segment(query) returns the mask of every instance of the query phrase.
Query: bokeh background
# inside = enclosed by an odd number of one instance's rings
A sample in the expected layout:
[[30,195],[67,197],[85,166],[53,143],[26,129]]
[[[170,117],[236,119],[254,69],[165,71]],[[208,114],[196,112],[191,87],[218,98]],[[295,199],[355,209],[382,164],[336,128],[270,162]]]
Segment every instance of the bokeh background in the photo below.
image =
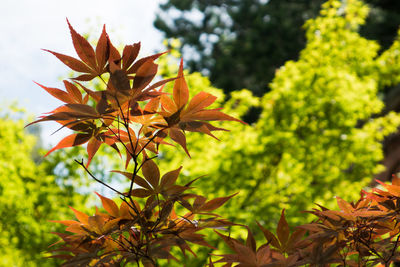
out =
[[[255,220],[273,230],[284,208],[291,226],[305,222],[311,218],[300,211],[314,208],[314,202],[334,209],[337,194],[348,201],[356,200],[361,189],[375,186],[375,177],[387,182],[400,168],[400,114],[400,41],[399,37],[400,15],[400,2],[396,0],[313,0],[301,1],[279,0],[207,0],[85,1],[3,0],[0,12],[0,80],[0,213],[0,266],[59,266],[59,261],[43,258],[49,256],[48,245],[58,240],[49,232],[62,231],[52,220],[72,219],[73,215],[67,205],[92,214],[99,201],[93,195],[94,190],[113,198],[112,193],[93,183],[72,159],[85,157],[84,149],[72,148],[55,152],[43,159],[44,153],[64,135],[64,130],[52,135],[58,126],[45,124],[24,128],[26,124],[42,113],[61,105],[32,81],[61,89],[62,81],[74,75],[51,54],[41,50],[46,49],[75,56],[66,21],[66,17],[77,31],[95,43],[104,23],[114,44],[142,43],[141,56],[169,49],[171,54],[160,58],[160,76],[169,77],[176,75],[178,59],[183,56],[191,95],[204,90],[217,95],[225,112],[244,119],[249,125],[223,124],[230,132],[218,133],[221,143],[193,134],[187,140],[192,156],[190,160],[182,150],[163,148],[159,163],[164,172],[183,165],[182,182],[204,175],[196,184],[196,190],[211,197],[240,193],[218,212],[236,223],[244,223],[256,230]],[[91,166],[93,173],[120,189],[126,187],[126,181],[109,173],[121,163],[106,149],[101,149]],[[193,247],[199,258],[182,259],[176,266],[204,266],[210,250]],[[210,243],[225,251],[223,244],[210,233]],[[233,228],[231,234],[241,236],[244,230]]]

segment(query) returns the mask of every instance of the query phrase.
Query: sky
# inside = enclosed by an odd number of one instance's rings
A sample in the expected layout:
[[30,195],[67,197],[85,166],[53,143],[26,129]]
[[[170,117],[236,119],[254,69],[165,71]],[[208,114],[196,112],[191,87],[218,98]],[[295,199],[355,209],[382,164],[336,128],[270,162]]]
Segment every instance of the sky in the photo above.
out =
[[[49,87],[55,87],[63,89],[61,78],[65,78],[70,70],[55,57],[40,49],[46,49],[76,57],[66,20],[67,17],[75,30],[81,34],[90,33],[91,39],[97,40],[100,34],[102,25],[106,24],[107,31],[114,44],[122,43],[129,44],[141,41],[142,47],[141,55],[148,55],[157,50],[162,49],[162,34],[153,27],[153,23],[158,6],[161,0],[115,0],[111,1],[95,0],[1,0],[2,4],[0,11],[0,31],[1,35],[0,48],[0,105],[5,106],[15,101],[36,116],[55,108],[62,103],[54,98],[32,82],[35,81]],[[48,136],[57,127],[51,123],[43,123],[43,136]],[[44,140],[53,144],[61,138],[52,136]]]

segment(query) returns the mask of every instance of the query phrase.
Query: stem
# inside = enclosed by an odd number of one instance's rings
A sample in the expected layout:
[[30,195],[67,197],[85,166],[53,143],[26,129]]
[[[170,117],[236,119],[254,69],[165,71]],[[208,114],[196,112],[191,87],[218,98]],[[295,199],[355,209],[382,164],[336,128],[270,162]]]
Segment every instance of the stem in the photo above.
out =
[[[132,152],[130,152],[125,143],[121,139],[120,133],[118,136],[108,125],[107,127],[117,138],[123,145],[132,158],[134,164],[134,168],[132,174],[132,178],[130,184],[129,191],[127,195],[120,192],[110,186],[99,180],[95,177],[90,172],[83,164],[83,159],[81,162],[77,161],[88,173],[91,177],[105,186],[116,192],[122,196],[121,199],[125,202],[135,211],[137,216],[139,220],[139,224],[141,224],[141,220],[139,212],[136,208],[135,203],[131,195],[133,190],[134,181],[137,174],[147,160],[152,159],[150,158],[143,157],[143,161],[139,166],[138,159],[139,155],[143,152],[146,147],[157,137],[159,132],[163,130],[163,129],[156,133],[142,146],[138,152],[135,152],[140,144],[139,142],[140,138],[140,130],[134,143],[130,129],[130,120],[129,118],[131,106],[131,100],[129,100],[128,105],[126,116],[119,100],[115,93],[114,97],[118,107],[120,115],[117,115],[118,127],[118,134],[120,127],[120,122],[123,125],[127,132],[129,143],[132,149]],[[147,258],[154,266],[158,266],[157,262],[153,258],[148,255],[148,246],[150,242],[147,229],[141,236],[139,243],[143,244],[143,239],[144,237],[147,245],[145,249],[144,254],[139,256]],[[99,77],[109,89],[108,85],[99,74]],[[137,256],[140,251],[140,246],[135,252]],[[138,266],[140,266],[138,258],[136,262]],[[160,204],[157,194],[158,207]],[[159,217],[161,212],[159,207]],[[129,199],[131,203],[131,206],[129,202],[127,199]],[[123,120],[121,122],[120,118]],[[135,135],[136,138],[136,132]]]
[[167,128],[164,128],[160,130],[151,137],[148,141],[141,149],[138,153],[138,155],[144,150],[146,146],[150,144],[158,135],[159,133],[166,129]]
[[[143,165],[146,161],[158,157],[156,156],[154,157],[149,159],[145,159],[139,167],[138,169],[137,157],[139,154],[143,152],[143,151],[146,147],[148,145],[155,139],[158,133],[154,135],[148,140],[148,141],[141,149],[136,155],[136,157],[133,157],[135,166],[134,165],[134,170],[132,178],[130,185],[130,187],[128,195],[130,196],[133,189],[134,179],[137,174]],[[139,138],[138,140],[137,138],[137,144],[138,142]]]
[[111,90],[108,85],[105,81],[101,76],[102,75],[98,75],[98,76],[103,82],[106,86],[107,89]]
[[[129,129],[129,120],[125,118],[124,113],[118,99],[116,95],[114,97],[116,101],[122,117],[123,121],[124,121],[123,124],[125,127],[127,131],[129,140],[133,148],[133,141],[132,141]],[[109,89],[108,85],[103,78],[99,75],[100,80],[101,79],[108,89]],[[128,106],[128,119],[129,117],[129,104]],[[134,154],[134,150],[133,153],[130,155]],[[138,138],[137,141],[135,142],[138,142]],[[129,103],[130,105],[130,100]],[[118,121],[119,123],[119,120]]]
[[400,235],[399,233],[396,239],[395,244],[391,252],[391,254],[389,258],[388,259],[389,262],[390,260],[394,255],[399,243]]
[[368,248],[371,252],[373,254],[378,257],[378,258],[382,260],[386,263],[386,260],[378,253],[380,252],[378,252],[366,242],[363,240],[361,239],[358,241]]
[[120,135],[120,134],[117,135],[108,125],[107,128],[108,129],[116,136],[117,136],[117,140],[123,145],[127,152],[128,153],[132,156],[133,156],[133,153],[130,152],[124,142],[121,140]]
[[83,167],[86,172],[96,181],[104,186],[105,186],[111,190],[121,195],[125,195],[112,187],[108,185],[102,181],[96,178],[86,167],[83,163],[83,159],[80,161],[79,161],[75,159],[75,163],[76,162]]

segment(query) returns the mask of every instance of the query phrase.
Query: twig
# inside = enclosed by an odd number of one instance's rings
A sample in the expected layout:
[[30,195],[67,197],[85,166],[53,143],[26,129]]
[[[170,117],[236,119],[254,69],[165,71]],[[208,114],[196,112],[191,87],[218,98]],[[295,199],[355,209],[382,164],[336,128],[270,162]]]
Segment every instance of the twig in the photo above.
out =
[[119,191],[108,185],[102,181],[96,178],[87,168],[83,163],[83,159],[80,161],[79,161],[75,159],[75,163],[76,162],[83,167],[88,174],[96,181],[110,189],[115,192],[121,195],[125,195]]

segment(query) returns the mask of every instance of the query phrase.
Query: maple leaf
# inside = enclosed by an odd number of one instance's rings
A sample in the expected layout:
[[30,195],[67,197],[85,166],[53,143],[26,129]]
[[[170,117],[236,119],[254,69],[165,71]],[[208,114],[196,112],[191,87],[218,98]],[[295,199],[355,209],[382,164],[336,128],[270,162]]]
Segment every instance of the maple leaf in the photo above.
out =
[[220,207],[226,203],[227,201],[239,193],[236,193],[226,197],[220,197],[207,201],[207,198],[206,198],[202,196],[197,196],[194,201],[192,206],[188,209],[192,212],[196,214],[199,214],[216,215],[210,212]]
[[274,263],[279,254],[279,253],[270,249],[269,245],[262,245],[257,249],[256,243],[251,230],[247,228],[248,232],[246,242],[247,243],[243,244],[237,240],[229,236],[226,236],[216,231],[215,231],[223,240],[227,244],[229,248],[235,252],[235,254],[214,255],[222,257],[222,258],[215,262],[216,263],[224,262],[229,265],[234,263],[238,263],[240,264],[235,266],[259,267],[268,266],[268,264]]
[[375,180],[380,184],[387,190],[387,194],[383,193],[383,191],[375,188],[373,191],[378,192],[383,195],[386,196],[389,194],[396,197],[400,197],[400,178],[394,175],[393,174],[392,183],[393,184],[387,184],[379,180]]
[[157,130],[162,130],[167,128],[167,123],[162,116],[158,115],[155,111],[152,111],[156,108],[157,102],[157,98],[153,98],[151,102],[150,100],[143,109],[137,107],[136,111],[131,111],[131,116],[129,118],[131,122],[139,124],[140,126],[139,134],[142,134],[147,137],[155,135]]
[[[94,216],[89,216],[72,208],[78,221],[69,220],[67,221],[53,221],[67,226],[66,230],[73,234],[66,234],[54,233],[61,237],[63,242],[64,242],[60,248],[52,251],[57,252],[67,252],[72,254],[66,255],[64,254],[54,255],[55,257],[65,259],[63,266],[74,266],[77,264],[84,264],[85,267],[89,262],[93,263],[99,260],[98,262],[113,262],[116,255],[112,253],[118,248],[118,243],[107,237],[107,235],[119,231],[119,225],[122,218],[114,218],[107,215],[96,212]],[[121,213],[118,209],[113,201],[104,197],[99,195],[107,211],[114,214]],[[105,257],[98,253],[101,251],[106,252]]]
[[102,75],[106,70],[106,64],[109,57],[110,49],[110,43],[104,24],[102,33],[97,43],[96,49],[95,51],[88,41],[82,36],[76,32],[67,19],[68,26],[70,30],[71,36],[75,50],[80,60],[72,57],[48,50],[44,50],[56,56],[62,62],[73,70],[78,72],[85,73],[73,79],[84,81],[89,81],[98,76]]
[[[167,200],[169,199],[174,201],[181,200],[181,195],[187,190],[191,188],[188,186],[181,186],[175,184],[182,168],[181,166],[177,169],[166,173],[160,178],[160,172],[158,166],[151,160],[146,159],[142,167],[143,178],[137,174],[134,178],[134,183],[141,187],[132,190],[132,195],[138,197],[143,198],[151,196],[160,194]],[[132,180],[133,178],[132,174],[130,173],[115,171],[124,175]]]
[[105,210],[112,216],[116,218],[119,217],[119,209],[115,202],[112,200],[101,195],[96,192],[95,192],[100,198],[102,202],[102,204]]
[[87,143],[86,149],[88,154],[88,158],[86,166],[89,166],[94,156],[102,144],[104,143],[119,151],[112,136],[107,135],[106,128],[102,127],[97,127],[93,121],[58,121],[59,123],[64,124],[69,128],[80,132],[74,133],[69,135],[65,137],[55,146],[48,151],[45,155],[45,157],[54,151],[60,149],[70,147],[83,145],[83,144]]
[[181,146],[184,149],[188,156],[190,156],[186,146],[186,138],[183,131],[199,132],[204,133],[216,138],[211,132],[225,129],[216,127],[206,122],[207,121],[237,121],[245,124],[244,122],[228,115],[220,111],[220,109],[205,109],[215,102],[216,97],[206,92],[201,92],[196,95],[189,101],[189,90],[183,74],[183,61],[181,58],[178,74],[178,78],[175,80],[173,90],[173,97],[172,99],[166,95],[161,95],[160,99],[162,110],[158,113],[163,116],[168,125],[168,133],[171,139]]
[[[144,150],[150,151],[153,153],[157,154],[157,150],[156,143],[164,143],[157,138],[146,137],[146,136],[141,137],[137,137],[135,131],[130,128],[126,131],[119,129],[111,129],[106,132],[106,137],[111,138],[114,142],[118,142],[122,143],[126,151],[126,158],[125,167],[127,168],[133,157],[140,153],[144,153]],[[109,145],[114,145],[111,141]]]
[[276,229],[277,237],[271,232],[263,227],[260,223],[256,222],[262,231],[269,244],[275,249],[281,253],[292,253],[296,250],[297,246],[307,231],[303,229],[298,229],[291,234],[290,233],[289,226],[285,218],[285,213],[284,215],[285,210],[283,208],[281,216]]
[[86,104],[88,100],[88,98],[82,98],[82,95],[79,89],[73,84],[65,80],[63,82],[67,91],[64,91],[57,88],[53,88],[47,87],[35,82],[38,85],[45,90],[50,94],[56,98],[66,103],[71,104]]
[[[158,65],[153,62],[156,59],[164,53],[160,53],[147,57],[143,58],[135,62],[130,69],[126,70],[123,65],[122,67],[110,61],[110,66],[109,71],[110,75],[110,79],[107,85],[107,93],[108,99],[114,106],[123,107],[128,101],[130,107],[135,107],[138,101],[145,101],[151,99],[159,94],[155,89],[175,79],[176,78],[165,79],[148,86],[157,74]],[[125,60],[132,63],[135,59],[135,52],[131,51]],[[124,50],[126,52],[128,46],[126,46]],[[138,45],[136,49],[140,49]],[[133,80],[132,84],[129,80]],[[132,50],[133,49],[128,48],[128,50]]]

